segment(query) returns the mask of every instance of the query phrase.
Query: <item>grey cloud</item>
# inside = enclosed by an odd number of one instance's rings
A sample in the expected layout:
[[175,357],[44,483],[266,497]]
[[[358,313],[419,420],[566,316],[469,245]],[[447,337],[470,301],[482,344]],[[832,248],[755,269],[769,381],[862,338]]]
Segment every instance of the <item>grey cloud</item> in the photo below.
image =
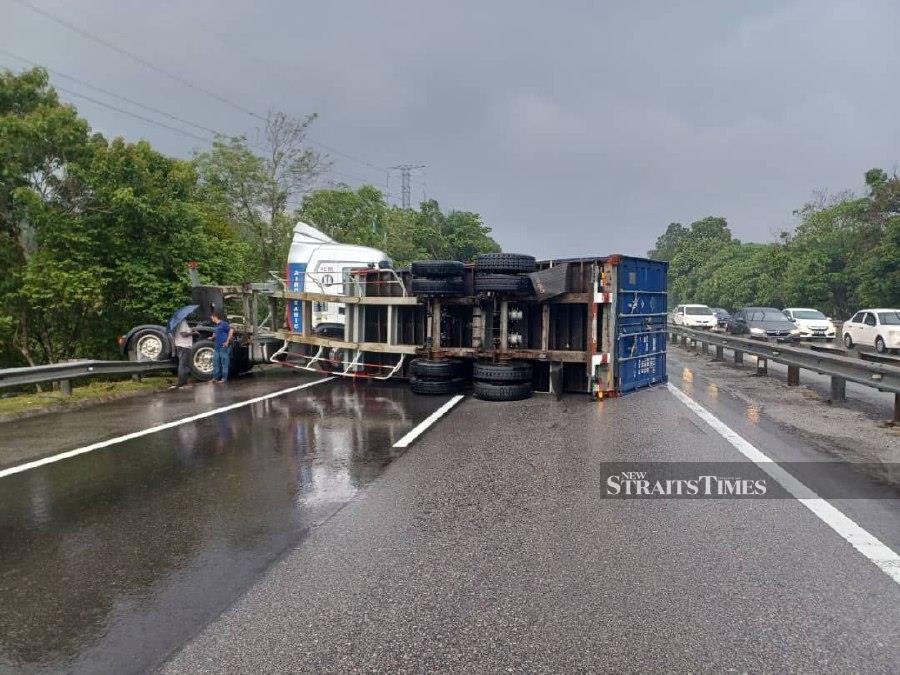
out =
[[[496,1],[356,3],[350,2],[158,2],[93,0],[75,5],[59,0],[33,0],[45,8],[257,111],[277,107],[295,114],[319,112],[315,138],[382,167],[407,161],[429,165],[416,179],[415,197],[426,191],[445,205],[481,211],[505,248],[546,256],[618,252],[642,254],[670,220],[688,221],[711,214],[726,216],[741,239],[764,240],[791,222],[791,212],[817,188],[859,188],[863,171],[872,166],[894,167],[900,138],[896,117],[900,95],[893,83],[900,50],[894,34],[900,22],[900,5],[887,1],[700,2],[563,3]],[[0,9],[0,43],[19,54],[229,133],[252,130],[254,119],[107,51],[7,0]],[[75,99],[83,113],[104,133],[148,138],[166,152],[187,156],[195,142]],[[336,170],[383,186],[383,173],[335,156]]]

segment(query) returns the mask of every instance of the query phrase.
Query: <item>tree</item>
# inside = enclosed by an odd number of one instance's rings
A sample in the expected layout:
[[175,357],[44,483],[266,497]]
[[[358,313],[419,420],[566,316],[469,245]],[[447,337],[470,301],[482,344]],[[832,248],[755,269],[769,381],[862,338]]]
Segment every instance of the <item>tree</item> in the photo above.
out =
[[25,362],[32,364],[80,356],[114,356],[113,336],[137,323],[159,323],[188,298],[187,261],[200,260],[202,269],[224,283],[245,279],[247,247],[234,239],[199,198],[196,172],[190,163],[166,157],[142,141],[133,144],[117,138],[111,142],[91,132],[72,106],[61,104],[40,68],[17,76],[5,72],[0,78],[0,149],[3,158],[0,190],[0,257],[5,269],[0,285],[0,329]]
[[293,221],[289,214],[289,205],[310,190],[313,182],[326,167],[325,158],[306,146],[306,136],[309,128],[316,118],[315,114],[297,120],[279,112],[270,112],[260,133],[261,141],[258,154],[252,149],[245,136],[217,137],[214,141],[211,150],[197,153],[194,160],[203,191],[210,208],[218,211],[223,218],[234,224],[237,234],[251,245],[255,263],[254,274],[265,277],[269,270],[282,268],[290,243]]
[[385,217],[388,207],[381,192],[373,186],[365,185],[354,191],[348,188],[340,189],[317,190],[306,195],[296,214],[299,219],[312,225],[337,241],[373,246],[384,246],[386,228]]
[[655,248],[648,252],[648,257],[656,260],[667,261],[671,261],[679,245],[689,235],[689,230],[680,223],[671,222],[664,233],[657,239]]
[[[41,328],[40,313],[31,305],[28,291],[37,282],[37,269],[47,269],[46,286],[59,285],[60,274],[50,272],[48,256],[40,251],[41,239],[59,226],[61,218],[80,209],[80,193],[68,170],[70,162],[80,160],[90,153],[91,141],[87,122],[78,118],[74,107],[62,104],[50,86],[46,71],[36,68],[16,75],[7,70],[0,73],[0,186],[0,256],[5,266],[0,284],[0,329],[6,343],[32,365],[42,359],[41,351],[52,350],[48,335]],[[96,285],[96,275],[84,274],[78,283],[62,284],[61,309],[76,306],[88,287]]]
[[478,213],[454,210],[445,214],[435,200],[422,201],[419,210],[388,207],[381,192],[372,186],[364,186],[354,191],[348,188],[314,191],[307,195],[296,215],[300,219],[313,225],[338,241],[371,246],[383,249],[398,266],[404,266],[417,259],[447,259],[467,261],[481,253],[499,251],[500,247],[490,236],[490,228],[484,225]]
[[873,168],[864,175],[869,193],[861,198],[846,191],[835,195],[817,191],[811,201],[795,212],[801,221],[793,232],[783,232],[779,241],[765,244],[742,243],[733,239],[723,218],[706,218],[686,228],[676,223],[671,223],[649,255],[669,260],[670,302],[702,302],[712,306],[735,307],[746,304],[780,306],[813,306],[835,317],[847,317],[861,306],[894,306],[900,303],[900,177]]

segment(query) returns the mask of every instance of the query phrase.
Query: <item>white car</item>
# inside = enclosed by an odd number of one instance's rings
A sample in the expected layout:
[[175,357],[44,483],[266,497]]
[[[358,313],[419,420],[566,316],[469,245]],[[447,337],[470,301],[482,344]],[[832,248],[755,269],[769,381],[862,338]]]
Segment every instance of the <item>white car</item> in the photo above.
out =
[[677,306],[673,314],[673,324],[686,327],[710,329],[716,327],[718,322],[716,316],[708,306],[699,304],[682,304]]
[[845,346],[849,349],[855,345],[864,346],[873,346],[877,352],[884,353],[889,350],[893,351],[900,350],[900,309],[866,309],[858,312],[848,321],[843,324],[843,339]]
[[829,341],[833,341],[836,335],[836,329],[834,323],[820,311],[809,308],[786,308],[782,311],[786,317],[796,325],[800,332],[798,338],[809,340],[821,339]]

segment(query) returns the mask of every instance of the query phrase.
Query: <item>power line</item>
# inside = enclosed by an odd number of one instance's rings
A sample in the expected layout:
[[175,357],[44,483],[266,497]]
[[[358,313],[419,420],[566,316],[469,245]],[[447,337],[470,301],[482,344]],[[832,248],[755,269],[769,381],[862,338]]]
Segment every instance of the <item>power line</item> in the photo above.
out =
[[104,102],[89,96],[60,87],[56,86],[57,89],[70,95],[82,98],[95,104],[118,112],[130,116],[148,123],[156,125],[206,143],[210,142],[212,139],[208,137],[203,137],[184,130],[132,112]]
[[181,76],[158,66],[136,54],[117,45],[105,39],[87,31],[33,4],[27,0],[13,0],[14,2],[31,10],[58,24],[67,28],[87,39],[95,42],[129,58],[141,65],[190,88],[195,89],[221,102],[258,119],[264,120],[266,119],[251,110]]
[[[35,5],[28,0],[12,0],[18,4],[78,34],[87,39],[95,42],[129,58],[141,65],[157,73],[175,81],[187,87],[198,91],[233,108],[264,122],[266,117],[211,90],[168,70],[158,66],[142,57],[86,30]],[[320,142],[309,140],[310,144],[318,146],[377,171],[384,171],[386,167],[380,167],[361,159],[335,149]]]
[[80,78],[51,69],[39,63],[16,54],[0,46],[0,52],[10,57],[37,67],[43,68],[55,76],[64,78],[109,96],[166,117],[170,119],[196,128],[212,134],[226,136],[227,134],[172,114],[167,112],[90,83]]

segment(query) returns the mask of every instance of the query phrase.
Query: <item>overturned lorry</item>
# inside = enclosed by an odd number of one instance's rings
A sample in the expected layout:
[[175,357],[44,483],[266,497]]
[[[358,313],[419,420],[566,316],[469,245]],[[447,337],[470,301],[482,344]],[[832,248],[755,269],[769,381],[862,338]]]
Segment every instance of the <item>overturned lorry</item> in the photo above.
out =
[[[241,364],[276,363],[292,368],[359,378],[407,378],[414,392],[425,394],[453,393],[471,385],[476,397],[489,400],[513,400],[530,397],[533,392],[582,392],[605,398],[666,381],[667,266],[664,262],[619,255],[539,261],[528,255],[498,253],[479,256],[472,262],[416,261],[407,269],[395,269],[389,257],[376,249],[341,244],[302,222],[296,228],[284,276],[274,275],[270,282],[231,287],[196,285],[193,292],[201,328],[212,309],[225,309],[240,338],[237,359]],[[194,375],[202,376],[204,358],[197,358]]]

